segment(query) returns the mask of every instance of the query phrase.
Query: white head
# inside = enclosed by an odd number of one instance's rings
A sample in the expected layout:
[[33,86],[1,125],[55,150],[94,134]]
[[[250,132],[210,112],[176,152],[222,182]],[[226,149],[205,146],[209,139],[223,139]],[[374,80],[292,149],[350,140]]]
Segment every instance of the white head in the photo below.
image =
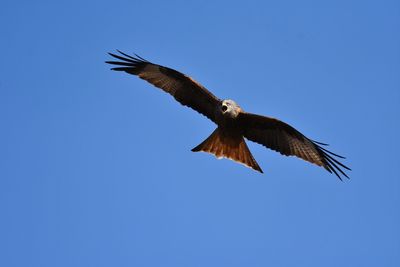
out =
[[241,111],[241,109],[238,104],[237,104],[232,100],[223,100],[221,106],[221,110],[224,116],[229,116],[227,117],[235,118],[238,116]]

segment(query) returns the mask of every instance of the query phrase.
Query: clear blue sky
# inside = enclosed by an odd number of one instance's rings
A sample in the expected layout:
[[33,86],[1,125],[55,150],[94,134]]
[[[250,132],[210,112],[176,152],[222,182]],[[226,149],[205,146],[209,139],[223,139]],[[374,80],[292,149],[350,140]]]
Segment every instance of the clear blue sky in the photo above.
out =
[[[2,1],[0,12],[1,59],[0,66],[0,266],[186,266],[387,266],[400,266],[400,177],[399,173],[400,57],[400,5],[399,1],[139,1],[7,1]],[[104,61],[111,59],[106,53],[115,49],[138,54],[154,62],[172,67],[190,75],[220,97],[234,99],[247,111],[276,117],[289,123],[311,138],[328,143],[333,151],[347,156],[351,179],[342,182],[324,170],[295,158],[288,158],[249,142],[253,154],[265,172],[264,176],[229,160],[216,160],[213,156],[189,151],[214,130],[214,124],[190,109],[181,106],[169,96],[136,77],[110,71]]]

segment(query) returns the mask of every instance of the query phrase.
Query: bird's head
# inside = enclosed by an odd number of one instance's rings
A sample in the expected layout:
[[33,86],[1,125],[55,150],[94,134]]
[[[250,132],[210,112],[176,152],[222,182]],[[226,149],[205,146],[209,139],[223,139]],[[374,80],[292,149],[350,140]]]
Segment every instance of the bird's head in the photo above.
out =
[[236,118],[239,114],[241,112],[241,108],[240,107],[237,103],[232,100],[223,100],[221,106],[221,110],[224,116],[227,116],[231,118]]

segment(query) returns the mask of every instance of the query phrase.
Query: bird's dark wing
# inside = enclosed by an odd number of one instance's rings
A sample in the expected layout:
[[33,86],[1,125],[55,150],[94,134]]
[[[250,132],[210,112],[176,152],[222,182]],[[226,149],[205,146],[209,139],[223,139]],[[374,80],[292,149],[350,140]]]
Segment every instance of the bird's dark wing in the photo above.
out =
[[295,156],[324,168],[331,173],[333,172],[340,180],[342,175],[349,178],[342,169],[351,170],[334,157],[345,158],[333,153],[322,147],[327,144],[320,143],[309,139],[289,125],[276,119],[258,115],[242,112],[238,115],[238,119],[244,131],[244,136],[248,139],[287,156]]
[[173,69],[154,64],[138,56],[134,57],[118,51],[121,55],[109,53],[113,57],[122,61],[106,61],[107,64],[119,65],[111,70],[120,71],[124,71],[130,74],[136,75],[173,96],[178,102],[195,110],[204,115],[215,122],[215,110],[221,100],[216,97],[200,84],[188,76]]

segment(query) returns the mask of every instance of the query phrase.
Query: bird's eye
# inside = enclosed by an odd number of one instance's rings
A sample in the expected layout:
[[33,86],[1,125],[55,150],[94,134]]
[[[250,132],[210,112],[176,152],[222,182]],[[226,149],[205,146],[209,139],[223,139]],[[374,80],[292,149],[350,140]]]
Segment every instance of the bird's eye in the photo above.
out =
[[224,113],[227,109],[227,106],[226,105],[222,105],[222,110]]

